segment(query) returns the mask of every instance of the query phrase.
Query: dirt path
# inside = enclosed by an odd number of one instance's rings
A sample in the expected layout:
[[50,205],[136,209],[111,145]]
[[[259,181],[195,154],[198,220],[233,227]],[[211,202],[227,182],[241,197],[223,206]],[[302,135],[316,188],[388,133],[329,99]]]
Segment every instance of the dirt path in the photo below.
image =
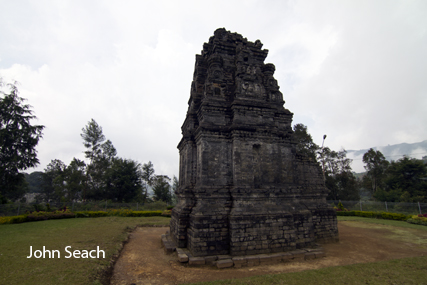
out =
[[147,227],[139,228],[132,233],[129,241],[124,248],[114,270],[111,284],[117,285],[144,284],[174,284],[237,278],[257,275],[300,271],[340,265],[371,262],[416,256],[427,255],[427,231],[389,227],[380,225],[346,221],[339,223],[340,242],[335,244],[328,244],[323,246],[326,254],[325,258],[301,262],[285,263],[252,267],[247,267],[239,269],[231,268],[219,270],[211,266],[195,267],[189,267],[178,262],[176,254],[166,255],[161,247],[160,237],[168,228],[151,228]]

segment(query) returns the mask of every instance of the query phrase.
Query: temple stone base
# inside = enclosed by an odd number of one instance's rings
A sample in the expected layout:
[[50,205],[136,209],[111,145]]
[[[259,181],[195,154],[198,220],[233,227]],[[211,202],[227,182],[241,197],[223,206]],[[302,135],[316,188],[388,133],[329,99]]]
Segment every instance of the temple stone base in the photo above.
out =
[[252,254],[239,256],[223,255],[215,255],[199,257],[193,256],[191,252],[186,248],[175,248],[171,240],[170,234],[168,232],[162,236],[162,245],[164,248],[166,253],[173,253],[176,251],[178,262],[192,266],[197,266],[206,265],[215,266],[220,269],[233,267],[236,268],[248,267],[260,265],[267,265],[291,262],[301,262],[306,260],[319,259],[325,257],[326,255],[322,247],[318,244],[314,244],[310,247],[284,252],[265,254]]

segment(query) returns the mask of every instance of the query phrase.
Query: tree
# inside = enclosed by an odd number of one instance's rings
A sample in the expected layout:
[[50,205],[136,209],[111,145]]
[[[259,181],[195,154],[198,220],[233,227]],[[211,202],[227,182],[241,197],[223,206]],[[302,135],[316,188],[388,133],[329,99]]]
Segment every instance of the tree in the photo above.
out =
[[375,151],[374,149],[370,148],[363,156],[363,161],[366,165],[364,167],[367,172],[366,177],[365,175],[363,179],[363,183],[374,195],[378,188],[384,186],[384,181],[386,173],[389,163],[385,158],[383,154],[379,151]]
[[[402,202],[427,202],[427,183],[425,179],[427,178],[427,166],[421,160],[405,157],[396,161],[392,161],[386,171],[385,188],[381,195],[387,197],[392,195],[396,196],[400,193],[401,195],[398,200]],[[375,195],[376,199],[381,199],[380,195]]]
[[63,195],[62,190],[63,192],[63,176],[66,166],[61,160],[57,159],[53,159],[46,167],[44,170],[43,180],[42,187],[42,194],[43,200],[47,202],[54,201],[59,202]]
[[74,158],[67,167],[63,173],[63,179],[65,187],[64,191],[64,195],[63,199],[68,202],[76,201],[80,199],[84,194],[86,187],[86,165],[84,161]]
[[311,136],[308,132],[306,126],[300,123],[293,126],[294,133],[294,139],[296,140],[297,144],[296,149],[297,147],[297,153],[303,156],[307,157],[311,160],[316,161],[316,154],[319,148],[319,146],[314,143]]
[[355,176],[354,175],[351,170],[351,164],[352,160],[346,157],[346,150],[343,149],[337,152],[331,150],[326,146],[322,151],[320,158],[325,167],[325,186],[331,191],[328,195],[327,199],[332,200],[359,200],[360,198],[359,192],[358,190],[359,186]]
[[29,193],[41,193],[42,191],[43,175],[45,174],[41,171],[36,171],[29,174],[24,174],[25,176],[26,181],[28,182],[29,188]]
[[154,180],[155,178],[155,174],[154,176],[155,171],[153,165],[151,161],[150,161],[147,163],[143,164],[142,169],[142,178],[144,182],[145,182],[143,188],[144,190],[143,199],[145,203],[148,197],[148,186],[153,187]]
[[114,158],[112,165],[107,171],[106,179],[107,189],[107,198],[117,202],[128,202],[135,201],[138,197],[142,191],[143,186],[142,183],[142,173],[140,169],[140,164],[135,161],[128,159],[118,158]]
[[105,141],[106,139],[102,131],[102,127],[98,125],[94,119],[90,120],[85,128],[83,128],[81,136],[84,141],[83,143],[87,150],[85,152],[85,157],[89,159],[89,163],[86,169],[88,192],[83,194],[83,199],[90,199],[97,200],[106,199],[107,193],[106,195],[105,182],[106,178],[105,176],[108,169],[116,156],[117,152],[110,140]]
[[170,182],[170,178],[168,176],[164,175],[159,175],[155,176],[153,185],[154,199],[157,201],[163,201],[167,203],[171,203],[171,198],[170,187],[171,187],[169,183]]
[[[5,85],[9,90],[6,92],[0,89],[0,93],[5,97],[0,98],[0,196],[8,199],[15,200],[21,198],[25,193],[25,175],[19,172],[35,166],[39,164],[36,147],[43,134],[44,125],[32,125],[31,121],[36,119],[30,105],[23,103],[27,100],[18,96],[17,82]],[[0,88],[5,87],[0,77]]]
[[176,204],[177,203],[177,199],[176,192],[177,192],[179,187],[179,183],[178,179],[174,174],[172,181],[172,198],[171,196],[172,200],[172,204]]

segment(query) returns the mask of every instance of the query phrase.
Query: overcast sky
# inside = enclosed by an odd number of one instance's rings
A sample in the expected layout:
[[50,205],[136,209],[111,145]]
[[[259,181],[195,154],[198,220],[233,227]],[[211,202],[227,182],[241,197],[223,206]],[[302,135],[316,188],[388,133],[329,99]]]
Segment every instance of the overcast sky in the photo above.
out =
[[321,144],[323,134],[327,134],[325,145],[335,150],[346,149],[363,149],[382,145],[419,142],[427,139],[427,1],[360,0],[348,1],[268,1],[264,0],[226,1],[41,1],[0,0],[0,75],[6,82],[19,81],[20,96],[28,99],[38,119],[35,123],[45,125],[44,136],[37,147],[40,161],[39,167],[27,171],[43,170],[52,159],[59,159],[68,165],[73,157],[84,159],[81,131],[91,118],[95,119],[116,148],[120,157],[134,159],[141,163],[152,161],[157,174],[178,175],[179,158],[176,146],[181,138],[181,126],[185,118],[196,56],[216,29],[222,27],[242,35],[252,42],[259,38],[269,52],[266,62],[275,64],[277,79],[286,102],[285,107],[294,113],[294,123],[305,123],[316,144]]

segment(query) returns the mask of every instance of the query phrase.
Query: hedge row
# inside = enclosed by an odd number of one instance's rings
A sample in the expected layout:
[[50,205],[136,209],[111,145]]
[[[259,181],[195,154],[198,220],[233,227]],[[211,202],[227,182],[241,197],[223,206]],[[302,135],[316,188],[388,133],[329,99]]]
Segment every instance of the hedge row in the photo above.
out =
[[0,224],[11,224],[42,220],[55,219],[73,218],[96,217],[115,216],[130,217],[139,217],[162,216],[170,216],[170,211],[134,211],[125,209],[127,210],[94,211],[84,211],[72,212],[68,210],[66,211],[44,212],[45,211],[33,212],[28,214],[16,216],[12,216],[0,217]]
[[338,211],[336,212],[337,216],[357,216],[370,218],[383,219],[398,220],[405,221],[412,217],[411,215],[408,216],[404,214],[395,213],[381,212],[361,211]]
[[413,216],[406,221],[409,223],[421,225],[427,226],[427,217],[424,217],[420,215],[415,215]]

